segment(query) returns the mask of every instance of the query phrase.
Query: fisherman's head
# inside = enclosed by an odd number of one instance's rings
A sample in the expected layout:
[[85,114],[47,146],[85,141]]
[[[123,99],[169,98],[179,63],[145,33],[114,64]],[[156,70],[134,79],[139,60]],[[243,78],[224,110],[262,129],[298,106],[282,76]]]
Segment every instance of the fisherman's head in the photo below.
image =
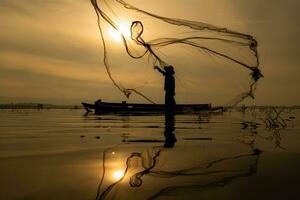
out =
[[164,68],[165,72],[172,75],[175,74],[174,68],[171,66],[165,66]]

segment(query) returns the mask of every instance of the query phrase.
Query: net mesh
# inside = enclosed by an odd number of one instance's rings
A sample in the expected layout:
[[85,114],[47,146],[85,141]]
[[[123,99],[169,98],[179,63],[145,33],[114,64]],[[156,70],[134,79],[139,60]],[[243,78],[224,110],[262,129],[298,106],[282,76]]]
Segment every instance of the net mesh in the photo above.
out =
[[128,98],[134,93],[152,103],[162,101],[162,77],[155,71],[154,65],[162,69],[166,66],[172,65],[176,73],[176,97],[179,102],[206,102],[218,104],[235,105],[249,97],[254,98],[254,93],[259,79],[263,76],[259,67],[258,42],[253,36],[228,29],[201,22],[165,17],[140,9],[123,0],[90,0],[97,14],[99,28],[104,50],[103,62],[108,75],[115,87]]

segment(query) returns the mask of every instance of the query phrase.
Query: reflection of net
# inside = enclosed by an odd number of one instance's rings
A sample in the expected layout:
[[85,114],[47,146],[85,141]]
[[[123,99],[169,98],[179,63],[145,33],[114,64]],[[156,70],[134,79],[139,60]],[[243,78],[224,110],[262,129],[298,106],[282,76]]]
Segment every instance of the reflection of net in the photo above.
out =
[[[118,181],[112,183],[108,179],[108,177],[104,178],[104,183],[109,185],[99,192],[97,199],[154,199],[165,196],[172,195],[179,193],[184,195],[186,191],[198,193],[203,188],[209,187],[222,186],[232,179],[249,176],[255,173],[261,151],[252,148],[249,153],[249,146],[244,144],[232,145],[222,152],[219,150],[214,150],[207,152],[199,152],[199,146],[195,147],[185,147],[182,149],[169,151],[159,147],[149,148],[141,153],[138,152],[130,153],[133,149],[137,150],[137,148],[132,148],[120,147],[117,149],[123,157],[123,163],[126,163],[125,172],[124,177]],[[106,157],[105,164],[108,169],[114,161],[114,159]],[[108,156],[111,152],[106,152]],[[240,153],[237,153],[237,148]]]
[[[138,60],[143,58],[147,58],[150,66],[158,65],[161,68],[175,62],[175,71],[180,69],[180,61],[172,60],[166,54],[173,51],[175,55],[182,55],[182,48],[190,48],[193,50],[200,50],[200,52],[217,57],[233,66],[237,66],[243,71],[250,73],[250,81],[247,89],[240,93],[231,104],[236,104],[248,97],[254,98],[254,94],[256,83],[262,76],[259,68],[259,59],[257,49],[257,42],[253,36],[226,29],[200,22],[163,17],[140,9],[122,0],[91,0],[98,17],[98,23],[104,48],[104,64],[108,74],[114,85],[129,98],[132,92],[140,95],[153,103],[153,101],[140,92],[135,89],[125,87],[121,80],[115,77],[115,73],[112,73],[112,66],[120,63],[113,64],[112,54],[112,50],[108,41],[108,37],[105,32],[105,28],[109,27],[119,31],[124,46],[129,57]],[[120,29],[118,22],[125,18],[130,21],[131,26],[130,28],[131,36],[129,39]],[[200,63],[193,57],[194,68],[199,68]],[[146,23],[147,28],[144,28]]]

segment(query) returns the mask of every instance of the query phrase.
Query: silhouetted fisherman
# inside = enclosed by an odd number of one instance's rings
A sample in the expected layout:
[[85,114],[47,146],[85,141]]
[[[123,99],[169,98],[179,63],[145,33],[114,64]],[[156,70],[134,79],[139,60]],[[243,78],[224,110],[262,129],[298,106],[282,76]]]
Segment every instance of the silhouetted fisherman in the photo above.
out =
[[165,79],[164,87],[165,93],[165,104],[167,109],[172,109],[176,104],[174,97],[175,95],[175,80],[174,76],[175,72],[173,67],[171,66],[165,66],[163,71],[160,67],[155,66],[154,69],[157,69],[160,73],[164,75]]

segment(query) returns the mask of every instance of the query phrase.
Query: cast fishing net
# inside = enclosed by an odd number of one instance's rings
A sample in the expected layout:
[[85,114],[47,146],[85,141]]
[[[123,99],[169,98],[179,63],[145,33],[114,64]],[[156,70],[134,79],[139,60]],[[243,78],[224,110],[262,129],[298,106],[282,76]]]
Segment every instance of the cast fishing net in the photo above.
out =
[[139,8],[123,0],[90,0],[98,16],[98,24],[102,40],[104,56],[103,62],[109,77],[116,88],[128,98],[135,99],[141,97],[153,103],[161,102],[163,98],[163,81],[161,75],[154,69],[154,65],[162,69],[170,65],[174,67],[176,74],[176,99],[178,103],[207,103],[235,105],[249,97],[253,98],[257,83],[262,76],[259,66],[259,58],[257,49],[258,43],[253,36],[202,22],[173,18],[164,17]]

